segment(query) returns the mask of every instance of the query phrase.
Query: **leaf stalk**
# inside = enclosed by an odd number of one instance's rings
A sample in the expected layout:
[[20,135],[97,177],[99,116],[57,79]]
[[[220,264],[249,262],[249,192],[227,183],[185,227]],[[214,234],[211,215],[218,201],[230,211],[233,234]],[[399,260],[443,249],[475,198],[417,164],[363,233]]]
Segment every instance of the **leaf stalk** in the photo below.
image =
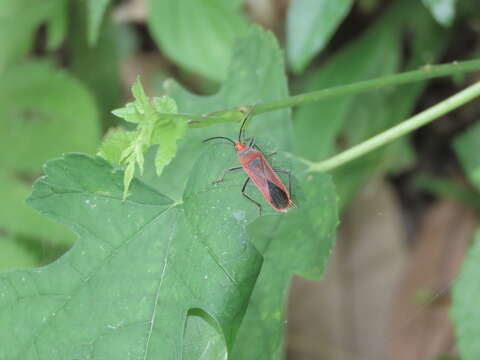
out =
[[479,96],[480,96],[480,81],[450,97],[410,118],[387,130],[361,143],[326,160],[318,162],[309,162],[309,172],[326,172],[334,169],[360,157],[393,141],[404,135],[409,133],[459,107]]

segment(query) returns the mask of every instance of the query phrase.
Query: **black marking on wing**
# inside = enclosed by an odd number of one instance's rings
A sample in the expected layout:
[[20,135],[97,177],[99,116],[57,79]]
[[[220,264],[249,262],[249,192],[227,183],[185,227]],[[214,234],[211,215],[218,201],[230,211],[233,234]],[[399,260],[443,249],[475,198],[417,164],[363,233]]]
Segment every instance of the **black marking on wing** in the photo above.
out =
[[271,199],[272,202],[275,207],[279,209],[283,209],[287,207],[289,202],[287,194],[280,188],[278,186],[271,182],[267,180],[268,187]]

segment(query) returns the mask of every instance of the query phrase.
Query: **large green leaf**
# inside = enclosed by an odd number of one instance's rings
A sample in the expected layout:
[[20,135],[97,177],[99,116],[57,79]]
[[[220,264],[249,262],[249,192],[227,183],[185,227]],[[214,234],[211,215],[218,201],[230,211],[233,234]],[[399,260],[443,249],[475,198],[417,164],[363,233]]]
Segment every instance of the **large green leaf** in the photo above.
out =
[[54,0],[48,1],[34,0],[2,0],[0,4],[0,73],[4,70],[7,65],[13,64],[17,61],[29,51],[33,41],[35,30],[44,22],[49,23],[48,36],[48,47],[51,49],[57,47],[64,38],[66,29],[66,12],[67,0]]
[[458,279],[456,281],[452,293],[453,302],[451,310],[451,316],[454,323],[458,349],[463,360],[475,360],[480,358],[480,344],[478,340],[480,332],[480,312],[478,308],[478,300],[480,296],[480,284],[478,280],[480,272],[479,264],[480,256],[480,229],[476,231],[475,241],[472,247],[468,252],[466,259],[465,259]]
[[[307,200],[299,201],[299,209],[294,209],[286,215],[276,216],[253,186],[247,188],[248,193],[263,204],[264,210],[272,214],[258,219],[253,225],[255,229],[269,231],[271,222],[263,223],[267,217],[282,229],[281,234],[274,232],[278,239],[278,247],[272,246],[272,254],[260,243],[266,239],[260,235],[255,241],[266,256],[260,279],[270,278],[274,285],[270,286],[266,280],[259,280],[255,288],[252,300],[253,308],[248,310],[244,324],[250,324],[256,319],[255,328],[263,328],[262,339],[255,342],[259,354],[267,354],[271,349],[276,355],[282,352],[283,326],[283,307],[288,283],[292,273],[297,271],[310,276],[318,276],[324,260],[328,254],[334,234],[327,236],[322,232],[335,226],[336,217],[329,218],[336,211],[335,197],[331,183],[327,178],[314,176],[309,183],[305,178],[302,183]],[[200,97],[184,91],[175,83],[166,83],[166,92],[176,100],[180,111],[202,113],[235,106],[282,98],[288,95],[281,52],[273,36],[254,27],[248,36],[238,41],[226,80],[217,94],[209,97]],[[184,142],[175,160],[175,166],[167,167],[162,175],[161,183],[170,188],[172,183],[181,188],[180,181],[197,160],[193,155],[202,145],[201,140],[210,136],[221,135],[235,138],[238,134],[238,124],[218,124],[209,128],[195,129]],[[290,134],[289,111],[281,110],[254,117],[248,125],[247,135],[254,135],[265,152],[290,148]],[[218,350],[219,337],[218,332],[206,318],[196,315],[189,317],[186,330],[190,354],[189,359],[205,359],[222,358],[226,355]],[[215,159],[194,168],[198,177],[212,181],[220,177],[227,168],[239,165],[230,143],[211,144],[231,159],[218,168]],[[241,212],[227,203],[223,205],[225,214],[233,213],[239,219],[244,218],[243,211],[257,211],[254,205],[243,199],[239,192],[246,174],[240,172],[227,175],[220,187],[227,186],[228,193],[244,201]],[[234,358],[240,356],[240,349],[251,347],[248,335],[250,328],[242,325],[238,339],[239,345],[234,348]],[[279,251],[283,246],[286,254],[305,258],[304,268],[290,262],[288,257],[280,256]],[[294,165],[281,156],[271,159],[273,166],[289,169]],[[254,314],[260,310],[270,315],[261,320]],[[272,268],[276,266],[283,270],[277,275]],[[295,199],[300,188],[294,184]],[[316,220],[312,224],[306,224],[311,217]],[[257,299],[266,293],[264,301]],[[323,205],[317,208],[314,202]],[[219,204],[211,203],[212,208]],[[227,195],[218,195],[219,199]],[[245,349],[247,355],[251,350]]]
[[[165,87],[169,95],[175,98],[181,112],[191,112],[202,113],[235,106],[282,98],[288,95],[281,53],[273,36],[254,27],[248,36],[238,41],[226,80],[217,94],[209,97],[200,97],[184,91],[176,83],[167,83]],[[270,314],[278,314],[274,319],[269,315],[264,321],[256,322],[255,327],[262,327],[265,336],[262,343],[256,342],[260,354],[264,354],[271,350],[278,354],[282,352],[283,326],[283,314],[281,310],[285,301],[286,290],[291,274],[299,269],[296,265],[283,263],[288,261],[287,257],[267,257],[260,279],[272,276],[273,288],[264,281],[258,282],[252,299],[254,305],[253,310],[248,310],[244,322],[250,324],[255,316],[255,308]],[[306,185],[306,193],[311,196],[309,200],[324,205],[321,213],[313,214],[315,208],[310,209],[310,205],[299,204],[301,212],[296,214],[294,209],[291,213],[298,220],[306,210],[309,216],[319,220],[312,225],[307,225],[304,232],[295,233],[295,241],[282,241],[279,234],[279,247],[288,242],[285,249],[288,254],[309,258],[310,253],[318,262],[306,262],[304,266],[317,275],[326,256],[333,237],[323,237],[322,233],[309,232],[312,228],[316,228],[323,217],[335,212],[335,201],[329,202],[334,196],[328,179],[314,181],[319,187]],[[188,174],[196,158],[192,155],[202,146],[201,140],[210,136],[220,135],[237,137],[238,125],[226,124],[218,124],[209,128],[195,129],[184,142],[175,160],[175,167],[167,167],[162,175],[161,183],[165,186],[181,188],[182,173]],[[247,135],[255,135],[266,153],[275,150],[290,148],[290,138],[289,111],[283,110],[254,117],[248,126]],[[206,318],[197,315],[188,317],[186,335],[190,353],[189,359],[198,359],[223,358],[218,332]],[[206,178],[211,181],[220,177],[223,170],[238,164],[230,143],[214,145],[233,157],[231,162],[226,163],[219,169],[213,172],[212,167],[216,166],[213,160],[197,176]],[[240,190],[245,174],[228,174],[226,180],[230,192],[241,199]],[[249,348],[248,327],[242,325],[237,342],[244,345],[235,346],[234,357],[240,356],[239,348]],[[282,227],[296,229],[299,224],[294,221],[289,222],[290,213],[280,219],[273,217]],[[272,263],[278,260],[279,267],[284,269],[278,278],[271,274]],[[291,168],[291,163],[273,158],[273,166]],[[254,187],[247,189],[250,195],[256,196],[256,200],[263,201]],[[263,303],[257,298],[266,292],[265,287],[272,290]],[[255,209],[254,205],[245,200],[244,209]],[[331,223],[325,222],[325,228],[335,225],[335,219],[331,219]],[[232,206],[226,204],[227,213],[232,211]],[[235,211],[237,217],[242,218],[242,212]],[[306,245],[301,249],[297,247],[298,242]],[[284,231],[284,235],[288,237],[292,233]],[[264,209],[268,210],[269,206],[264,203]],[[319,195],[326,201],[319,200]],[[266,229],[271,225],[265,223]]]
[[336,29],[347,14],[353,4],[352,0],[339,0],[335,1],[323,0],[294,0],[290,2],[287,14],[286,29],[286,48],[288,60],[294,71],[301,72],[308,64],[312,57],[326,45]]
[[51,157],[58,156],[67,151],[75,151],[94,152],[99,141],[98,115],[91,96],[80,83],[63,71],[56,70],[46,63],[25,63],[11,68],[0,76],[0,192],[2,199],[2,207],[0,211],[0,225],[12,238],[18,234],[59,244],[70,244],[73,238],[62,226],[45,220],[23,203],[30,190],[33,180],[40,174],[42,164]]
[[228,65],[231,59],[234,40],[245,33],[247,29],[247,22],[241,11],[242,0],[211,0],[207,1],[187,0],[149,0],[148,23],[153,36],[163,51],[178,64],[189,70],[214,80],[219,81],[225,79]]
[[[0,274],[0,359],[122,359],[179,359],[182,352],[185,321],[189,309],[200,309],[211,316],[223,331],[226,344],[231,347],[261,263],[260,255],[246,239],[245,222],[238,219],[234,212],[225,212],[224,205],[242,208],[244,201],[232,195],[228,187],[212,188],[211,180],[192,173],[182,206],[139,181],[133,180],[129,200],[122,201],[122,174],[100,158],[93,158],[80,154],[70,154],[61,159],[50,161],[45,168],[47,176],[36,183],[28,202],[46,216],[68,225],[80,237],[74,247],[54,263],[40,269],[12,271]],[[198,162],[200,170],[215,157],[219,168],[226,156],[208,148]],[[253,213],[246,210],[245,220]]]

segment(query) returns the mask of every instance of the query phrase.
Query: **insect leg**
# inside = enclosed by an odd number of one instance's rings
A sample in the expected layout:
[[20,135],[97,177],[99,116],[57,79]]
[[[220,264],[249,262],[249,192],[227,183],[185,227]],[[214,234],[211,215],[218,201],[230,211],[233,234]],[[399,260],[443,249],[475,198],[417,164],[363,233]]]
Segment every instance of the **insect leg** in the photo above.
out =
[[288,175],[288,189],[290,196],[291,194],[291,171],[289,170],[277,169],[273,169],[274,172],[287,173]]
[[234,171],[242,169],[242,166],[238,167],[236,167],[228,169],[225,171],[222,177],[212,182],[214,184],[216,184],[223,181],[225,176],[229,173]]
[[252,202],[257,206],[258,206],[259,210],[259,216],[263,215],[262,214],[262,208],[261,204],[256,201],[246,194],[245,191],[247,185],[250,180],[250,178],[247,178],[243,185],[241,192],[244,197],[245,197]]

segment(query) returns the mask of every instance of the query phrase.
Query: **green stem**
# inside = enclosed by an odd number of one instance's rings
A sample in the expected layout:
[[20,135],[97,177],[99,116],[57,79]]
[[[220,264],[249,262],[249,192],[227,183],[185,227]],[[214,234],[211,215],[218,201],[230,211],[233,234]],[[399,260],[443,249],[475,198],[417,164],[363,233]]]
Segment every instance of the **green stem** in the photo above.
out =
[[315,163],[313,162],[308,162],[310,172],[325,172],[336,168],[342,165],[391,142],[399,138],[453,110],[472,100],[480,95],[480,81],[463,90],[441,102],[389,129],[327,160]]
[[[454,62],[450,64],[434,65],[425,65],[422,69],[396,74],[390,75],[378,78],[311,92],[293,96],[278,100],[258,104],[253,111],[254,115],[289,107],[311,103],[326,99],[344,95],[352,95],[386,86],[390,86],[403,84],[472,71],[480,69],[480,60],[473,60],[462,62]],[[247,105],[242,107],[217,111],[211,114],[161,114],[169,117],[191,121],[193,127],[206,120],[212,120],[215,122],[221,122],[227,119],[220,114],[242,111],[251,107]]]
[[434,65],[424,65],[421,69],[407,72],[380,77],[375,79],[357,82],[352,84],[339,86],[298,95],[279,100],[257,105],[254,111],[254,115],[282,108],[311,103],[338,96],[347,95],[351,95],[391,85],[397,85],[440,77],[465,72],[472,71],[480,69],[480,60],[473,60],[462,62],[454,62],[450,64]]

